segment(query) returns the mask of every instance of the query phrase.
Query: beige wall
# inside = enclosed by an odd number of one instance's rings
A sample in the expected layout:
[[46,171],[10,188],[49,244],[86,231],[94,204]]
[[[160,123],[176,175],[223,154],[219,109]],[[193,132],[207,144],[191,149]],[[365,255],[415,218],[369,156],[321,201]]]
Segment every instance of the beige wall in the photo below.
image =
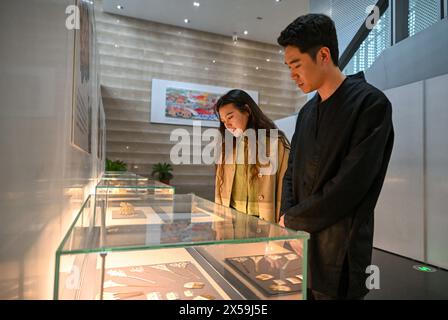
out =
[[[150,124],[151,82],[153,78],[259,91],[259,105],[265,113],[274,120],[290,115],[303,105],[306,99],[297,89],[289,77],[288,69],[283,65],[283,55],[279,53],[279,47],[272,45],[242,40],[238,40],[238,45],[233,45],[232,38],[214,34],[97,12],[96,17],[101,63],[101,79],[103,100],[107,122],[107,156],[111,159],[119,159],[126,162],[130,171],[145,175],[150,173],[153,164],[161,161],[169,163],[169,152],[174,142],[170,142],[169,137],[172,130],[180,126],[156,124]],[[211,199],[214,191],[214,175],[213,166],[199,165],[174,166],[174,179],[172,183],[179,193],[192,192]],[[192,127],[181,126],[192,132]]]

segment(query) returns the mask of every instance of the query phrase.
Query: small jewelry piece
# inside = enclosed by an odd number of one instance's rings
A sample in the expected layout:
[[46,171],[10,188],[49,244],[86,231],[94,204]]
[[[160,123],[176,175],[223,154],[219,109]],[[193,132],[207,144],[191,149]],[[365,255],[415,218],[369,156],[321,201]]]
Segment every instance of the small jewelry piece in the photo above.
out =
[[290,277],[292,278],[286,278],[286,280],[290,282],[292,284],[298,284],[302,282],[302,281],[296,278]]
[[170,300],[177,300],[179,299],[179,295],[177,293],[173,292],[170,292],[166,294],[167,299]]
[[161,300],[162,298],[161,294],[159,293],[161,292],[149,292],[151,293],[147,293],[146,296],[147,300]]
[[273,280],[274,283],[280,286],[280,285],[284,285],[287,283],[285,281],[281,280]]
[[256,278],[257,279],[263,281],[269,280],[273,278],[273,276],[269,274],[259,274],[261,275],[257,275]]
[[194,295],[194,293],[190,290],[186,290],[185,292],[184,290],[184,295],[187,297],[193,297]]
[[296,277],[302,280],[303,280],[303,275],[296,275]]
[[287,286],[281,285],[272,285],[268,287],[270,288],[270,289],[274,291],[288,292],[291,291],[291,288]]
[[189,282],[184,284],[184,288],[191,289],[200,289],[204,287],[205,285],[204,283],[200,282]]
[[123,202],[121,202],[120,205],[120,214],[126,216],[132,216],[135,214],[135,210],[133,205],[129,203]]

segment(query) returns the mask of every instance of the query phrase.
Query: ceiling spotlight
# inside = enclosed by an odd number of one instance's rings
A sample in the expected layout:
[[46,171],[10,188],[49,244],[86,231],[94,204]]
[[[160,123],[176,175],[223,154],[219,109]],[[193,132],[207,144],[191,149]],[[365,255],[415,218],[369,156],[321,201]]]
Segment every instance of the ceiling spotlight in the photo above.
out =
[[265,60],[268,62],[270,62],[270,59],[268,58]]
[[244,32],[244,35],[247,35],[248,33],[248,31],[246,29]]
[[188,19],[184,19],[184,20],[185,23],[189,23],[191,21]]
[[281,2],[281,0],[275,0],[276,4],[277,3]]
[[126,148],[128,151],[130,147],[128,146],[126,146]]
[[255,69],[258,70],[259,70],[259,67],[257,65]]
[[115,43],[114,47],[117,48],[120,46],[116,44]]
[[116,23],[119,23],[121,21],[118,19],[117,18]]
[[121,5],[117,5],[117,9],[122,10],[125,8]]
[[216,63],[216,60],[213,60],[212,63]]
[[199,2],[195,2],[192,4],[196,7],[199,7],[200,5],[200,3]]

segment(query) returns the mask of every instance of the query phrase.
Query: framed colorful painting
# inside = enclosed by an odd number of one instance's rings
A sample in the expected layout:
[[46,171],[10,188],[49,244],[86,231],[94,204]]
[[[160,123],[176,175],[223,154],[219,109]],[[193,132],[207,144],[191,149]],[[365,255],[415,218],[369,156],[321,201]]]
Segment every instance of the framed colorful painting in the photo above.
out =
[[[167,80],[153,79],[152,84],[151,105],[150,122],[157,123],[191,125],[196,121],[201,121],[201,126],[218,127],[219,123],[213,108],[220,96],[234,88],[230,88],[213,86],[171,81]],[[245,90],[254,100],[258,104],[258,92],[255,91]]]

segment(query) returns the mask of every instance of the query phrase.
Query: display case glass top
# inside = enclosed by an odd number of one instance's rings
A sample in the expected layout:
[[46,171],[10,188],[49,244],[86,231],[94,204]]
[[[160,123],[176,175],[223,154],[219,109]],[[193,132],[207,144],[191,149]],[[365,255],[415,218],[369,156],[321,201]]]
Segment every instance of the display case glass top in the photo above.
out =
[[102,204],[97,202],[91,218],[84,211],[79,215],[67,234],[59,249],[59,254],[68,254],[78,252],[124,251],[128,250],[194,246],[210,244],[257,242],[276,240],[301,239],[308,239],[308,234],[283,228],[277,225],[217,204],[192,194],[175,195],[171,198],[166,198],[155,195],[140,196],[126,200],[110,201]]
[[128,178],[133,179],[140,177],[143,178],[135,173],[127,171],[105,171],[102,176],[101,179],[115,179],[117,178],[124,179]]
[[142,189],[174,189],[174,187],[170,185],[165,184],[159,181],[150,179],[144,177],[138,176],[133,178],[129,177],[123,178],[120,177],[112,178],[101,179],[95,188],[100,189],[114,188],[117,189],[122,188],[129,189],[133,188]]

